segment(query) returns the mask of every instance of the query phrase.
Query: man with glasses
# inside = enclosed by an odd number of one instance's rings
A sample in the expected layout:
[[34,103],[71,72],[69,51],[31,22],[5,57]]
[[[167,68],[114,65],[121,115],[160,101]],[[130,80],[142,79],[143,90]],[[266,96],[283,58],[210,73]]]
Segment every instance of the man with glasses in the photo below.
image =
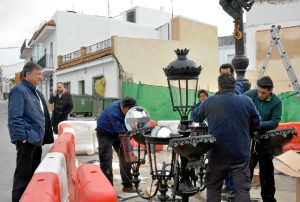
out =
[[43,95],[37,88],[42,80],[42,67],[36,63],[30,61],[25,64],[21,73],[22,78],[21,82],[13,87],[10,93],[8,105],[8,127],[11,140],[11,143],[15,144],[17,153],[16,154],[16,166],[13,179],[12,198],[12,202],[19,202],[36,169],[40,163],[42,155],[42,144],[51,144],[54,140],[50,121],[50,117],[45,98]]
[[[257,108],[260,114],[261,118],[261,126],[258,133],[263,133],[267,131],[276,129],[281,119],[282,113],[282,103],[280,99],[273,93],[273,82],[269,76],[265,76],[257,81],[257,89],[249,90],[243,94],[250,97]],[[250,166],[251,179],[252,180],[254,169],[259,161],[259,173],[261,188],[261,195],[264,202],[277,202],[274,196],[276,191],[275,187],[274,172],[273,160],[273,156],[269,150],[262,145],[255,141],[254,151],[252,151],[252,160]]]

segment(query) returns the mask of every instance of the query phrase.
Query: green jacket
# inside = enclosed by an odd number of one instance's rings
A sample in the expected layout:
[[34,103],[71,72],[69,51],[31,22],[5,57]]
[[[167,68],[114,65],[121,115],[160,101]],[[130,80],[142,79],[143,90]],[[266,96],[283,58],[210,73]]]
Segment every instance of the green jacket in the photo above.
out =
[[261,122],[261,127],[259,131],[265,131],[272,130],[276,129],[281,119],[282,113],[282,103],[280,99],[273,93],[272,92],[271,97],[266,100],[263,101],[259,99],[258,94],[256,89],[254,89],[246,92],[243,94],[249,96],[252,100],[260,114],[262,123]]

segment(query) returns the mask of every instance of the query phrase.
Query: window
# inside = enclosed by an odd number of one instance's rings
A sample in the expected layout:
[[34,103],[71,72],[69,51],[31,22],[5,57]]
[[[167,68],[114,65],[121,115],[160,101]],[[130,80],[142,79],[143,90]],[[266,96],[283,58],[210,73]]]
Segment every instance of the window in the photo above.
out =
[[82,81],[78,81],[78,94],[80,95],[84,95],[85,93],[85,82],[83,79]]
[[49,64],[50,62],[49,66],[52,67],[53,67],[53,42],[51,42],[50,45],[50,56],[49,61],[50,59]]
[[136,11],[134,10],[130,10],[132,11],[128,11],[127,14],[127,21],[129,22],[136,23]]
[[53,78],[51,74],[49,77],[50,81],[49,82],[50,90],[49,88],[50,92],[50,95],[54,94],[53,93]]
[[64,82],[63,84],[65,89],[67,89],[71,95],[71,88],[70,90],[71,83],[69,80],[68,82]]

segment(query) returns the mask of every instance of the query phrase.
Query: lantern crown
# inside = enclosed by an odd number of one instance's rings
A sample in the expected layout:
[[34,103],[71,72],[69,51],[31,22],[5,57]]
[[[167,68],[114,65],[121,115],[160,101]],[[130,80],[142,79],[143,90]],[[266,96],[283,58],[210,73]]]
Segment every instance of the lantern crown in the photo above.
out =
[[201,65],[199,66],[193,61],[187,58],[187,54],[189,53],[189,50],[185,48],[186,49],[178,49],[173,51],[177,54],[177,59],[169,63],[169,65],[165,68],[163,68],[164,71],[166,76],[171,79],[182,78],[197,78],[199,75],[202,69]]

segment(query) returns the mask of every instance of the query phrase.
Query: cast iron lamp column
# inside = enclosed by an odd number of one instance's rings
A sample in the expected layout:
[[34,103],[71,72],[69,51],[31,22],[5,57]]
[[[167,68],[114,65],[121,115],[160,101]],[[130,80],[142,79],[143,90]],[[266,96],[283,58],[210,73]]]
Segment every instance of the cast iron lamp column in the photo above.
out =
[[234,19],[235,28],[234,29],[233,36],[235,39],[235,57],[232,59],[232,63],[235,68],[238,82],[239,81],[243,84],[244,90],[244,91],[248,91],[250,89],[251,85],[248,79],[245,78],[245,76],[246,70],[249,64],[249,59],[245,56],[245,52],[244,41],[245,40],[244,35],[243,10],[249,11],[251,8],[254,2],[254,0],[219,0],[219,4],[222,6],[224,11]]

